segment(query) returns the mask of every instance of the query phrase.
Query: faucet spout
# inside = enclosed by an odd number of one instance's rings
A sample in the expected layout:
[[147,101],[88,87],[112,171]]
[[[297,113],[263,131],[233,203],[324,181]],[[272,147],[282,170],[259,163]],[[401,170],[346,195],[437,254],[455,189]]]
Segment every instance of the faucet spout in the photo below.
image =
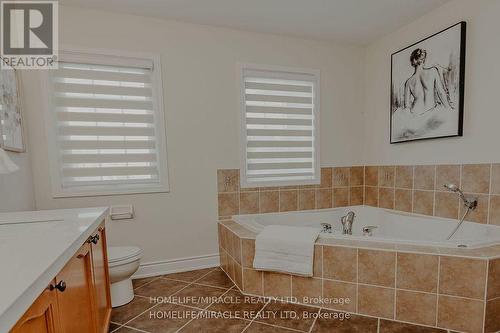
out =
[[341,218],[341,220],[343,228],[343,234],[346,235],[352,235],[352,227],[354,222],[355,214],[353,211],[349,211],[346,215]]

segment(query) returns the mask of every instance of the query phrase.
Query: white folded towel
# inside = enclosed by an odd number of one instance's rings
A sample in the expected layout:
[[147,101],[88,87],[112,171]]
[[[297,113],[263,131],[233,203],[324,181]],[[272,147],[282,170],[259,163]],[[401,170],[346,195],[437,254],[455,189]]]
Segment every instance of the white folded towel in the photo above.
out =
[[253,267],[258,270],[262,270],[282,272],[305,276],[313,276],[314,244],[321,230],[317,228],[271,225],[265,227],[256,237],[254,262]]

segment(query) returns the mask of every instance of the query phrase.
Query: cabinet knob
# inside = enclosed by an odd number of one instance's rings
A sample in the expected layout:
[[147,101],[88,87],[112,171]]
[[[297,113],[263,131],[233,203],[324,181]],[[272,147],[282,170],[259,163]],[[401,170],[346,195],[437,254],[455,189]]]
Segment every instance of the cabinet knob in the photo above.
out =
[[89,243],[97,244],[100,238],[98,234],[97,234],[93,236],[90,236],[87,241]]
[[55,285],[50,285],[49,289],[52,290],[56,289],[60,291],[60,292],[64,292],[66,289],[66,285],[65,281],[61,280]]

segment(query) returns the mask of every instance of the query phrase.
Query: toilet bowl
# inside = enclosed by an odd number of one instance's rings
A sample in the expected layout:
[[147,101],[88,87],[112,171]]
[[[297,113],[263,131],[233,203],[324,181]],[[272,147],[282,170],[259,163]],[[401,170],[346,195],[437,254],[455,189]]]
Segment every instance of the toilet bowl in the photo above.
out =
[[111,289],[111,299],[112,307],[117,307],[129,303],[134,297],[131,277],[138,269],[140,260],[142,255],[142,251],[140,248],[132,246],[119,246],[115,247],[108,247],[108,261]]

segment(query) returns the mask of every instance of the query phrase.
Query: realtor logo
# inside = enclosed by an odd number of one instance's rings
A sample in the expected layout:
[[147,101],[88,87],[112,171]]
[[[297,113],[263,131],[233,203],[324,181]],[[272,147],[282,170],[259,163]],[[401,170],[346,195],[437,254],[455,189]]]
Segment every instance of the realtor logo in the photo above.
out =
[[0,66],[3,68],[8,66],[23,69],[38,69],[57,68],[58,34],[58,1],[1,1],[1,59]]

